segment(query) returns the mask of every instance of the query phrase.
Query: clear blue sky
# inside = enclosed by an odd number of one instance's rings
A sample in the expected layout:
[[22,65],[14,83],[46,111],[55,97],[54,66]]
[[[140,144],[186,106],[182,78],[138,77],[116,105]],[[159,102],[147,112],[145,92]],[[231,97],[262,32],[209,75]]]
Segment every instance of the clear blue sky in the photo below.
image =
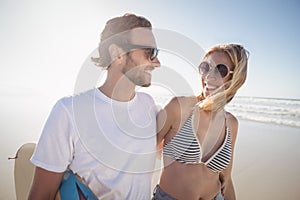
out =
[[97,0],[76,1],[66,0],[49,0],[43,1],[35,0],[0,0],[0,94],[38,94],[48,96],[56,99],[73,91],[74,82],[82,64],[86,58],[97,45],[100,33],[108,19],[129,12],[144,16],[150,20],[155,28],[167,29],[175,31],[188,37],[197,43],[206,50],[213,45],[221,43],[242,43],[250,52],[248,80],[238,94],[242,96],[252,96],[286,98],[295,98],[300,99],[300,65],[297,60],[299,52],[300,38],[300,3],[296,0],[266,0],[260,1],[216,0],[210,1],[154,0],[150,1],[130,0],[101,1]]

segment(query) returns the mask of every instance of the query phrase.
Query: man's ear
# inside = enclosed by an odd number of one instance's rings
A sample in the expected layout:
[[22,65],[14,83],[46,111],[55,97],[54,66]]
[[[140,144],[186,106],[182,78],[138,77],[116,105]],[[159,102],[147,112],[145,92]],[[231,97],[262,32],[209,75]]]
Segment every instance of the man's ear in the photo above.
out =
[[124,52],[120,47],[115,44],[111,44],[108,49],[111,59],[111,63],[122,59],[122,56],[121,56]]

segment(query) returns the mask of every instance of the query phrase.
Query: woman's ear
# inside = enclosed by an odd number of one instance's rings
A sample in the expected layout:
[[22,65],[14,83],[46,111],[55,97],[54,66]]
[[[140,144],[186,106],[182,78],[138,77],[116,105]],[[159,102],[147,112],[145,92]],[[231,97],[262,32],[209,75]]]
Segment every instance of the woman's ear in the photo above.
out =
[[124,52],[120,47],[115,44],[111,44],[108,49],[111,59],[111,63],[112,63],[119,60],[121,61],[122,60],[122,56],[121,56]]

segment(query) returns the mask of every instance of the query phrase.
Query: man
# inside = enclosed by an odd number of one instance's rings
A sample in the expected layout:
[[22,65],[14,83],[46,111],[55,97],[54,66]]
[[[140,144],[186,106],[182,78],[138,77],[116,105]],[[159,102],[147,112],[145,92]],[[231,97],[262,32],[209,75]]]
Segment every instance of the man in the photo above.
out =
[[[36,168],[33,184],[28,199],[54,199],[62,181],[67,178],[64,172],[68,170],[77,175],[90,188],[97,198],[120,199],[151,199],[151,172],[154,166],[156,143],[156,112],[153,99],[147,94],[135,91],[136,86],[148,87],[151,82],[151,72],[161,65],[157,57],[158,50],[151,29],[151,23],[145,18],[131,14],[126,14],[123,16],[114,18],[108,21],[101,35],[101,40],[99,46],[99,58],[92,58],[96,65],[107,69],[107,78],[102,86],[72,97],[63,98],[56,103],[45,125],[34,154],[31,159]],[[85,196],[83,191],[76,185],[78,196]]]

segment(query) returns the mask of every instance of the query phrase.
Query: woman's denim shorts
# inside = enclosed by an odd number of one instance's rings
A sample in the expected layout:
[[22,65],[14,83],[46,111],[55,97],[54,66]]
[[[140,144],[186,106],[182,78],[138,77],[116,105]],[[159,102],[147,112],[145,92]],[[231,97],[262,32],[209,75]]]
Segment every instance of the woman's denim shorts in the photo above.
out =
[[[152,200],[176,200],[176,199],[170,196],[162,190],[159,186],[160,185],[157,185],[154,190],[153,195],[153,196]],[[213,200],[224,200],[226,199],[222,196],[221,192],[219,192],[216,197],[215,196]]]

